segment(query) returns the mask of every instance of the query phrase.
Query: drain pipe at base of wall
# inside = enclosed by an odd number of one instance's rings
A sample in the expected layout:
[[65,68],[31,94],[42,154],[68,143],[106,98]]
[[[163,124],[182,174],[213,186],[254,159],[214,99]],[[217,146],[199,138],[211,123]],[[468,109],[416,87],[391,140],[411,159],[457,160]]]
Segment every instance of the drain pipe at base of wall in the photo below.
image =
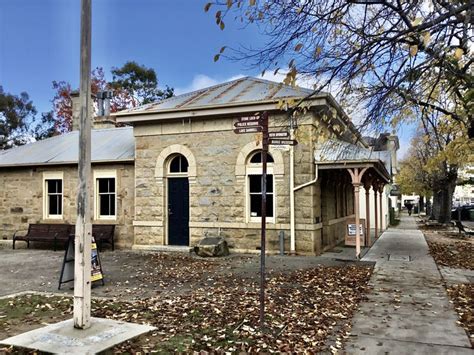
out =
[[[295,229],[295,192],[301,189],[311,185],[317,182],[319,177],[318,170],[318,166],[319,165],[315,164],[315,178],[308,182],[298,186],[294,187],[294,147],[290,145],[290,254],[295,256],[296,252]],[[291,137],[293,137],[293,130],[290,130]]]

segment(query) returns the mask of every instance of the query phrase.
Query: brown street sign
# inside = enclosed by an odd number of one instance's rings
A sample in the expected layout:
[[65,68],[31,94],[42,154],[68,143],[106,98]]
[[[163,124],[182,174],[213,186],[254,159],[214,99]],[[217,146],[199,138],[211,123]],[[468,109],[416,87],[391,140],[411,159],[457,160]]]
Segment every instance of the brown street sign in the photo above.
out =
[[240,122],[246,122],[261,121],[261,117],[259,116],[246,116],[242,117],[239,117],[238,120]]
[[246,127],[238,128],[234,129],[234,133],[238,134],[251,133],[255,133],[262,132],[262,127],[260,126],[256,126],[254,127]]
[[269,132],[268,135],[269,138],[289,138],[289,132],[282,131],[280,132]]
[[270,145],[290,145],[292,146],[297,145],[297,141],[296,140],[286,139],[270,139],[269,142]]
[[256,121],[239,122],[241,121],[234,123],[234,127],[238,128],[243,127],[253,127],[260,126],[260,123],[262,122]]

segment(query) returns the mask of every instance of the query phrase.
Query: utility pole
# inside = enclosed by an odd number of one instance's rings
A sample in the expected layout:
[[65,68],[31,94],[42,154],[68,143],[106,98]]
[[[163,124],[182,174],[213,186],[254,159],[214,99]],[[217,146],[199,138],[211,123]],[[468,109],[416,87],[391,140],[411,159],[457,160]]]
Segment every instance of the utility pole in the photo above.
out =
[[[296,254],[295,227],[295,200],[294,165],[294,146],[291,144],[289,148],[290,152],[290,168],[289,166],[290,172],[289,180],[290,186],[289,188],[290,192],[290,254]],[[290,139],[293,140],[295,139],[295,127],[293,113],[290,116],[289,125],[290,123]]]
[[75,248],[74,309],[73,316],[75,328],[86,329],[90,327],[91,315],[91,236],[92,232],[90,195],[91,173],[91,120],[89,113],[91,94],[91,0],[81,0],[80,72],[80,111],[79,134],[79,150],[78,165],[79,183],[77,199],[77,216],[75,232]]

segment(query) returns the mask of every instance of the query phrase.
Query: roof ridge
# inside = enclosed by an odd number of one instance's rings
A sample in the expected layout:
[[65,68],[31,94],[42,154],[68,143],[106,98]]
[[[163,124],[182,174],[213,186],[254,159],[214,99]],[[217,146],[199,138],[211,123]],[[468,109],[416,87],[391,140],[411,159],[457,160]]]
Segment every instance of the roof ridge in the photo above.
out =
[[239,78],[232,80],[219,83],[199,89],[184,93],[174,96],[161,100],[146,104],[120,111],[117,113],[124,112],[128,112],[142,110],[148,107],[151,107],[157,104],[160,104],[175,100],[179,98],[189,96],[193,96],[201,94],[205,91],[211,90],[215,90],[220,87],[232,83],[251,77],[248,76],[246,77]]

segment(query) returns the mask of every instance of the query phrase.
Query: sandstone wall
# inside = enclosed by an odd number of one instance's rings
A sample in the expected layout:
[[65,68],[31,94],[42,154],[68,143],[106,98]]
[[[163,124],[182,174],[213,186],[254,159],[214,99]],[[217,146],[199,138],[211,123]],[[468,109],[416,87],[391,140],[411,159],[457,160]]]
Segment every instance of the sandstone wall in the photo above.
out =
[[[184,121],[174,124],[169,123],[135,127],[136,145],[136,197],[135,242],[137,246],[167,245],[167,218],[166,181],[167,157],[176,153],[184,154],[190,163],[189,181],[190,185],[190,244],[194,245],[206,235],[224,235],[235,249],[249,251],[256,250],[260,245],[260,223],[250,221],[246,211],[246,193],[245,160],[251,152],[259,149],[255,142],[255,134],[235,134],[232,130],[235,118],[221,118],[215,119]],[[314,254],[320,252],[321,238],[321,226],[319,222],[321,210],[319,202],[320,188],[316,185],[298,191],[296,195],[296,247],[298,253]],[[275,160],[274,170],[276,210],[275,220],[268,224],[268,248],[277,251],[279,243],[278,232],[283,229],[286,237],[285,250],[289,250],[290,211],[289,206],[289,152],[271,148],[270,152]],[[295,185],[302,184],[314,179],[313,146],[312,139],[306,134],[295,148]],[[284,130],[285,116],[271,118],[271,130]],[[314,117],[308,116],[300,129],[312,133]]]
[[[0,235],[2,239],[11,239],[15,230],[26,231],[29,223],[64,223],[75,224],[76,216],[76,197],[78,186],[77,168],[72,166],[53,166],[55,167],[15,168],[0,168]],[[116,224],[116,230],[115,239],[117,247],[131,247],[133,242],[133,230],[132,223],[134,216],[134,173],[133,164],[111,164],[107,165],[93,165],[93,171],[108,170],[116,170],[117,178],[117,220],[93,220],[97,224]],[[63,220],[43,219],[43,172],[63,172]],[[91,191],[91,202],[95,201]]]

